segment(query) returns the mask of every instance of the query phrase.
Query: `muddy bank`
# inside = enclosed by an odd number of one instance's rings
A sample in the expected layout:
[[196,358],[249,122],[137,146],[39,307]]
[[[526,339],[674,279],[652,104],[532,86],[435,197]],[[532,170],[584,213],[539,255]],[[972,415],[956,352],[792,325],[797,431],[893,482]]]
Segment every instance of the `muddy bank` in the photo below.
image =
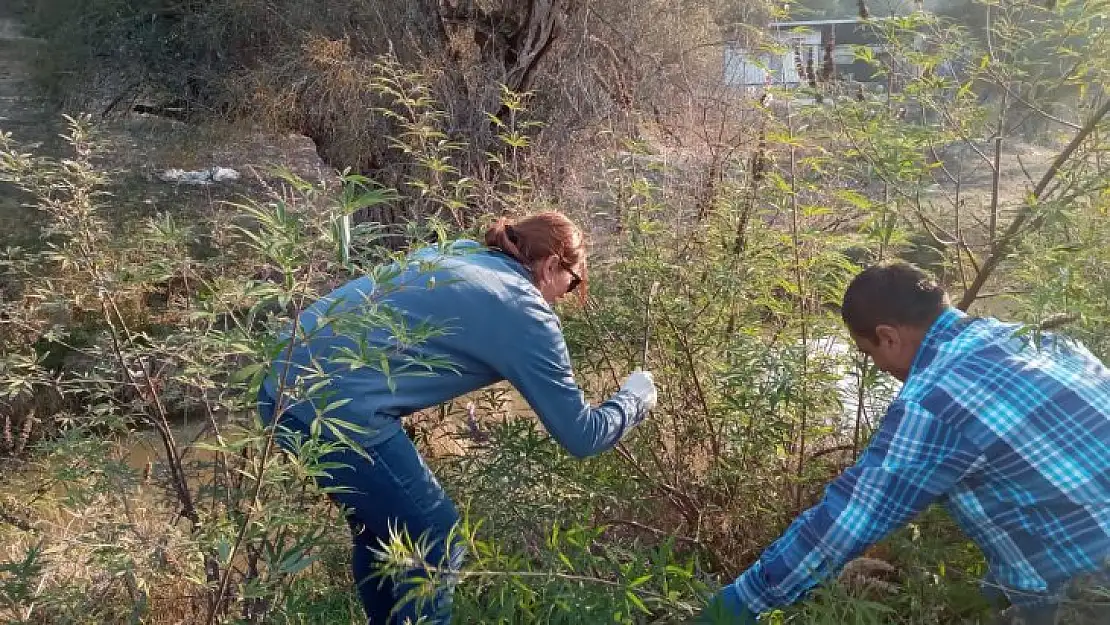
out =
[[[312,182],[332,177],[332,170],[319,157],[312,141],[303,135],[271,133],[241,125],[215,124],[196,126],[165,118],[131,111],[108,118],[95,117],[97,146],[94,161],[111,175],[111,196],[106,204],[105,216],[122,231],[163,210],[183,215],[219,209],[221,202],[247,196],[261,198],[268,194],[277,180],[271,169],[279,165]],[[68,155],[68,145],[59,137],[67,131],[63,112],[51,104],[36,87],[35,73],[42,58],[44,41],[28,37],[10,7],[0,6],[0,131],[10,133],[26,152],[62,159]],[[0,183],[0,250],[9,245],[36,246],[41,221],[35,208],[26,205],[30,199],[9,184]],[[238,180],[225,180],[205,186],[164,181],[166,170],[196,171],[214,167],[234,169],[239,175]]]

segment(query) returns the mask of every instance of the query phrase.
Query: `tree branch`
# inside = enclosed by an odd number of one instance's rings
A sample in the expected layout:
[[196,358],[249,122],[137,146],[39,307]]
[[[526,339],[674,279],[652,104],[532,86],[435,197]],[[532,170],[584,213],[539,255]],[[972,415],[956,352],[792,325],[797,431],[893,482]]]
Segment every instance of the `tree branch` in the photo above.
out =
[[1095,131],[1101,121],[1110,111],[1110,99],[1107,99],[1098,110],[1094,112],[1081,129],[1057,156],[1034,189],[1028,201],[993,247],[991,253],[958,304],[959,309],[966,311],[976,299],[980,291],[1003,258],[1008,255],[1022,228],[1035,214],[1039,205],[1039,201],[1049,186],[1056,178],[1063,167],[1082,143]]

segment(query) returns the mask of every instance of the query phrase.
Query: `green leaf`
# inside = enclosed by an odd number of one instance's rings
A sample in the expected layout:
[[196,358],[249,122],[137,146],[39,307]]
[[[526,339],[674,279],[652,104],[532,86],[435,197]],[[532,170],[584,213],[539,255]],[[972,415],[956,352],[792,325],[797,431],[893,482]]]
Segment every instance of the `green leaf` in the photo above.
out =
[[278,565],[279,572],[286,575],[294,575],[304,570],[317,561],[318,556],[309,554],[302,551],[295,551],[284,558]]
[[248,381],[263,370],[264,366],[262,363],[254,363],[243,367],[234,372],[230,378],[231,383],[240,383]]
[[636,594],[631,591],[626,591],[625,595],[628,601],[634,605],[640,611],[645,614],[650,614],[651,612],[643,602]]

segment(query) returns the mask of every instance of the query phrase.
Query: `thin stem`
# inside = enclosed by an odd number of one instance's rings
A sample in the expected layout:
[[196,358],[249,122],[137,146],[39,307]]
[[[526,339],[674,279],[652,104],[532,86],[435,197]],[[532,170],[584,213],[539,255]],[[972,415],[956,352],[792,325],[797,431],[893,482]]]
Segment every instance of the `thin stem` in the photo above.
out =
[[[806,286],[802,269],[800,229],[800,210],[797,185],[797,154],[793,140],[790,147],[790,172],[791,232],[793,259],[793,270],[797,292],[798,309],[801,328],[801,353],[802,379],[800,403],[801,414],[797,474],[798,482],[795,505],[800,509],[802,496],[801,479],[805,468],[806,438],[808,423],[808,382],[809,348],[808,321],[806,303]],[[788,118],[790,122],[790,132],[793,133],[793,121],[788,110]]]
[[213,625],[226,596],[231,576],[231,565],[242,544],[251,521],[252,515],[257,508],[264,483],[264,474],[267,462],[272,453],[280,419],[284,410],[284,389],[292,361],[292,353],[300,327],[300,309],[294,311],[294,320],[288,346],[286,347],[284,368],[278,388],[273,422],[270,426],[263,452],[258,463],[258,473],[255,477],[255,483],[251,498],[251,504],[244,512],[240,527],[227,559],[229,566],[223,570],[217,592],[206,619],[206,625]]
[[1001,176],[1001,166],[1002,146],[1004,134],[1004,124],[1008,100],[1008,92],[1004,92],[998,116],[998,120],[994,146],[992,177],[991,202],[989,214],[989,241],[992,248],[996,243],[1000,198],[999,189],[999,184]]
[[853,462],[858,459],[860,449],[862,428],[861,425],[864,419],[864,403],[866,396],[864,381],[868,367],[869,358],[865,353],[860,363],[859,372],[859,379],[857,387],[857,394],[856,398],[857,402],[853,434],[852,453]]
[[[680,510],[685,510],[690,506],[689,498],[665,480],[667,473],[665,465],[652,448],[651,455],[654,463],[661,474],[662,479],[653,478],[627,448],[622,441],[618,441],[613,447],[620,458],[649,484],[661,489],[669,495]],[[619,388],[619,377],[601,338],[600,332],[589,311],[589,300],[583,308],[585,319],[594,336],[598,346],[606,363],[615,386]]]
[[[154,394],[155,406],[158,411],[158,418],[149,418],[157,430],[165,449],[173,483],[182,507],[181,515],[190,520],[195,528],[199,523],[199,518],[195,510],[188,485],[181,466],[179,453],[163,407]],[[109,308],[110,297],[106,296],[101,298],[102,311],[109,329],[113,352],[128,382],[129,386],[137,390],[140,385],[136,380],[129,367],[123,348],[118,329],[112,318],[112,313]],[[148,384],[150,375],[146,376]]]
[[712,415],[707,396],[698,374],[692,349],[683,333],[666,313],[662,313],[664,320],[672,330],[682,349],[686,364],[694,385],[699,403],[702,409],[710,439],[711,449],[715,460],[720,457],[721,430],[713,427],[712,420]]

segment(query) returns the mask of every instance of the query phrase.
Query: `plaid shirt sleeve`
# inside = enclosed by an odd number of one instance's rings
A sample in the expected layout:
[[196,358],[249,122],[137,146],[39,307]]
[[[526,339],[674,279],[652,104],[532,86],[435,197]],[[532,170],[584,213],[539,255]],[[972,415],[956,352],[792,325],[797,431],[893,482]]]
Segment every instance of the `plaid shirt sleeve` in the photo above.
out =
[[822,500],[797,518],[780,538],[762,554],[760,560],[733,583],[741,600],[756,614],[796,602],[804,593],[836,573],[848,561],[858,556],[869,546],[910,520],[962,478],[976,462],[982,453],[948,423],[914,403],[899,399],[892,404],[868,447],[855,465],[847,470],[829,485]]

